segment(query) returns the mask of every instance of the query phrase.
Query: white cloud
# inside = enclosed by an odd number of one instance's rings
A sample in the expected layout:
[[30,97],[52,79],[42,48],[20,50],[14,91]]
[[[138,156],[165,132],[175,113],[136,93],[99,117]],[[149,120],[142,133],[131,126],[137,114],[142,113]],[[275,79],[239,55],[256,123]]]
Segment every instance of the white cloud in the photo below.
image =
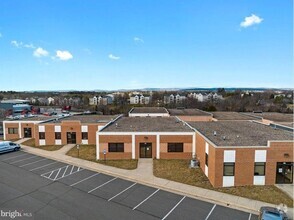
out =
[[144,40],[138,37],[134,37],[134,41],[137,42],[144,43]]
[[33,44],[29,43],[31,44],[24,44],[23,46],[26,48],[35,49],[36,48]]
[[73,56],[69,51],[65,51],[57,50],[56,53],[56,57],[60,59],[61,60],[65,61],[69,60],[73,58]]
[[252,14],[251,16],[245,17],[244,22],[243,20],[240,24],[240,26],[246,28],[253,25],[261,23],[264,20],[256,15]]
[[113,60],[119,60],[120,58],[120,57],[112,55],[114,54],[109,54],[109,56],[108,57]]
[[36,48],[32,43],[28,44],[25,44],[22,42],[21,41],[19,42],[15,40],[12,40],[11,43],[14,47],[21,48],[35,49]]
[[17,40],[12,40],[11,43],[12,45],[18,48],[22,47],[23,43],[21,42],[15,41]]
[[34,56],[37,57],[42,57],[50,55],[49,54],[49,52],[44,49],[40,47],[38,47],[33,53]]

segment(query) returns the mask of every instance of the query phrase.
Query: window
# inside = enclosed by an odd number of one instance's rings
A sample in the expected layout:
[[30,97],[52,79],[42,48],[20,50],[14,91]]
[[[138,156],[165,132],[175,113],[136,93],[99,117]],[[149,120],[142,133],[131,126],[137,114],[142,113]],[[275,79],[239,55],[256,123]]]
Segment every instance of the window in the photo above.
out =
[[208,154],[206,152],[205,157],[205,165],[208,166]]
[[183,152],[183,143],[168,143],[168,152]]
[[45,139],[45,132],[39,132],[39,139]]
[[8,134],[18,134],[18,128],[8,128]]
[[61,132],[55,132],[55,139],[61,139]]
[[224,163],[223,176],[234,176],[235,167],[235,163]]
[[83,140],[87,140],[88,138],[88,132],[82,132],[82,138]]
[[255,162],[254,171],[254,175],[257,176],[265,176],[265,162]]
[[124,152],[124,143],[109,143],[108,148],[108,152]]

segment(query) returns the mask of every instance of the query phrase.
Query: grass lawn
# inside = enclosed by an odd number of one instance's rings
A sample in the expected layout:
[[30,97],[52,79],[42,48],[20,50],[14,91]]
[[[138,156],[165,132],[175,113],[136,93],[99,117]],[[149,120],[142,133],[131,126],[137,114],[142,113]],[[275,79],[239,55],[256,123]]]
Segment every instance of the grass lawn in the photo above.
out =
[[189,166],[190,160],[154,160],[153,167],[153,171],[155,176],[166,179],[190,185],[204,188],[234,195],[244,197],[251,199],[262,201],[274,204],[278,204],[283,203],[289,207],[293,207],[293,200],[285,193],[276,187],[274,186],[243,186],[237,187],[217,188],[213,188],[208,179],[200,168],[196,169],[190,169]]
[[[123,169],[132,170],[137,168],[137,160],[130,159],[118,160],[106,160],[106,162],[103,161],[105,160],[96,160],[96,146],[94,145],[80,145],[79,154],[79,158],[86,160],[95,162],[110,166],[111,166]],[[74,157],[78,157],[78,151],[76,147],[73,147],[69,152],[68,150],[67,155]]]
[[45,150],[50,151],[55,151],[60,149],[65,145],[49,145],[39,146],[35,146],[35,139],[33,138],[34,139],[30,139],[22,143],[24,145],[36,148]]

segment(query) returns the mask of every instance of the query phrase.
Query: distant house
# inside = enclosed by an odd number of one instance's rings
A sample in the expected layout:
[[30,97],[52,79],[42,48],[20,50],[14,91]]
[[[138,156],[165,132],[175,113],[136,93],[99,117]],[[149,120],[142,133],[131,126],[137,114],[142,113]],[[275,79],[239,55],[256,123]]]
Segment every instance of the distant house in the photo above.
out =
[[177,94],[178,95],[169,94],[171,95],[164,96],[164,104],[170,104],[177,103],[175,104],[182,103],[185,99],[186,101],[186,96],[181,95]]
[[56,103],[55,102],[54,98],[50,97],[47,99],[48,105],[52,104]]
[[144,104],[142,105],[146,104],[145,105],[150,103],[151,101],[151,97],[149,96],[145,96],[141,94],[139,95],[132,95],[130,98],[130,104]]
[[114,96],[111,94],[109,94],[103,97],[101,96],[96,97],[98,96],[94,96],[93,98],[89,98],[89,105],[105,105],[112,104],[114,99]]
[[204,102],[210,100],[219,100],[223,99],[223,96],[219,94],[215,93],[191,93],[187,96],[191,98],[197,99],[197,101],[202,102]]

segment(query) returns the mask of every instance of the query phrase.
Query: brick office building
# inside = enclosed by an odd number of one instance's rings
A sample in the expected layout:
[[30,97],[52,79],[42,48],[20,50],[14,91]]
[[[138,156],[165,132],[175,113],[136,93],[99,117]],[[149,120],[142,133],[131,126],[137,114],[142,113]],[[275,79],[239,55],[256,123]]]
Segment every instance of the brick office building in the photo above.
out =
[[36,125],[35,131],[36,133],[35,138],[35,142],[36,146],[49,145],[54,145],[77,144],[96,144],[96,132],[100,129],[102,129],[106,124],[120,116],[116,115],[76,115],[72,116],[66,117],[51,121],[44,122]]
[[188,123],[196,130],[196,153],[197,157],[200,161],[200,167],[208,178],[214,187],[238,186],[247,185],[272,185],[276,183],[293,183],[293,132],[274,128],[254,121],[220,121],[216,122],[194,122]]
[[103,158],[105,152],[108,159],[129,159],[148,158],[167,159],[171,158],[180,159],[190,159],[195,152],[195,132],[185,123],[174,117],[123,117],[115,121],[114,121],[97,133],[96,154],[97,159]]
[[3,123],[3,134],[4,140],[10,140],[22,138],[35,138],[35,125],[39,124],[40,123],[48,122],[56,119],[58,117],[44,116],[37,116],[33,117],[23,117],[16,119],[12,119],[4,120]]

